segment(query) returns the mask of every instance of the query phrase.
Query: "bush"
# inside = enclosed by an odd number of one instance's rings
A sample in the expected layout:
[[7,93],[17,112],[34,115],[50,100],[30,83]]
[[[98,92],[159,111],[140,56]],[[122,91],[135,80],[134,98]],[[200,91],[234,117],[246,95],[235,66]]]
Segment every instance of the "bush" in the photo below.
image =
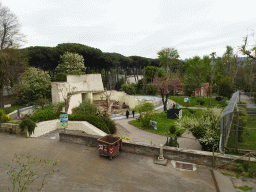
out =
[[176,130],[175,134],[178,138],[179,136],[180,138],[181,134],[180,130]]
[[204,105],[205,103],[206,102],[202,99],[197,99],[197,101],[200,105]]
[[86,121],[90,123],[96,127],[100,129],[105,132],[105,133],[110,134],[110,129],[109,131],[108,127],[102,118],[95,115],[89,114],[71,114],[73,115],[69,115],[69,120],[72,121]]
[[34,130],[36,126],[36,123],[31,119],[27,117],[28,118],[23,119],[19,126],[21,128],[21,132],[22,131],[26,130],[24,129],[27,128],[29,135],[30,136],[33,132],[34,134]]
[[170,133],[173,134],[175,133],[176,129],[175,125],[172,125],[170,128]]
[[59,113],[57,111],[50,109],[42,109],[44,110],[40,110],[36,112],[30,117],[32,121],[33,120],[36,123],[43,121],[51,120],[56,119],[60,118],[59,117]]
[[2,109],[0,109],[0,123],[5,123],[9,121],[10,121],[10,116],[6,115]]
[[178,147],[179,147],[179,143],[177,141],[177,137],[175,136],[176,137],[172,137],[168,138],[167,136],[167,142],[166,140],[165,146]]
[[94,114],[92,115],[96,114],[97,110],[97,108],[93,103],[92,104],[90,99],[86,99],[82,101],[78,107],[74,108],[73,109],[73,114]]
[[132,95],[136,94],[136,85],[134,84],[123,84],[121,87],[120,91],[124,91],[126,93],[130,95]]
[[147,84],[145,88],[146,90],[146,94],[149,95],[156,95],[156,94],[159,89],[156,85],[151,84]]
[[108,117],[104,116],[106,117],[101,117],[103,121],[104,121],[108,128],[111,134],[114,134],[116,131],[116,124],[113,122],[115,121],[113,121]]
[[219,144],[220,126],[221,114],[218,109],[214,109],[210,109],[202,111],[198,111],[195,115],[191,117],[185,116],[177,122],[177,127],[180,129],[185,128],[191,131],[196,138],[198,139],[204,150],[212,151],[213,146],[218,146]]

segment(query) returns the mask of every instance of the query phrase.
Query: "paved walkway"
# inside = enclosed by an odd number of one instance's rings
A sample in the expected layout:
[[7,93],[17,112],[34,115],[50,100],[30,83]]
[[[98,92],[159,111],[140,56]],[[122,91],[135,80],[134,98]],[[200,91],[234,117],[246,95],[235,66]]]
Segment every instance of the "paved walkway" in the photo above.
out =
[[[76,192],[85,191],[125,191],[129,192],[138,191],[156,191],[167,192],[171,191],[188,192],[186,191],[195,192],[201,191],[208,192],[214,192],[216,191],[209,169],[201,166],[196,166],[196,171],[182,171],[173,167],[170,160],[166,166],[157,165],[153,163],[153,157],[121,152],[119,156],[110,161],[109,159],[99,156],[97,148],[69,143],[60,142],[57,140],[46,140],[38,138],[23,138],[12,135],[0,133],[0,191],[8,191],[7,188],[11,186],[7,175],[8,167],[5,165],[10,163],[13,158],[14,153],[26,155],[29,153],[32,157],[36,157],[47,159],[51,159],[55,161],[59,160],[57,167],[58,170],[44,187],[42,191],[49,192],[57,191],[68,192],[72,191]],[[225,185],[225,189],[233,187],[231,182],[227,183],[226,180],[220,179]],[[31,187],[35,192],[41,182],[34,182]],[[43,170],[39,167],[38,172],[40,181],[42,180],[43,174]],[[226,177],[220,174],[221,177]],[[226,192],[227,190],[222,190]]]

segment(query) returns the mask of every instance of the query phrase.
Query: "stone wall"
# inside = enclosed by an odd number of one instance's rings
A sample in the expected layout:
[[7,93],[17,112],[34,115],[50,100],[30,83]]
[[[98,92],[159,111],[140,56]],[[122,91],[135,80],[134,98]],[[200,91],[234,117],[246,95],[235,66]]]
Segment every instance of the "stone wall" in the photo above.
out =
[[[188,162],[200,165],[212,166],[213,157],[213,153],[211,152],[192,150],[178,148],[165,146],[163,148],[165,158],[171,160],[179,161]],[[98,143],[97,139],[101,137],[100,136],[81,134],[69,132],[59,133],[60,141],[78,144],[89,146],[93,146],[97,147]],[[145,155],[150,156],[159,156],[160,147],[155,145],[143,144],[136,144],[130,141],[123,140],[123,151],[133,153]],[[232,168],[235,164],[234,160],[238,158],[238,156],[215,153],[214,159],[215,167],[223,164],[228,163],[225,167]],[[256,158],[251,158],[251,162],[252,161],[256,162]],[[248,160],[248,158],[243,158],[244,160]]]
[[6,123],[0,123],[0,132],[7,132],[5,133],[15,134],[19,135],[23,137],[27,137],[27,130],[25,130],[22,132],[21,133],[21,129],[20,129],[18,124]]

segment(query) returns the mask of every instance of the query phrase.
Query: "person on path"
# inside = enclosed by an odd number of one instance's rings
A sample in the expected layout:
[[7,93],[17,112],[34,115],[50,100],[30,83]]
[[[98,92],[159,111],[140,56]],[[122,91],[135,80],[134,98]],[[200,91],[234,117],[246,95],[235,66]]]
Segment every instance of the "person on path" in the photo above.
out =
[[126,114],[127,120],[129,117],[129,111],[127,109]]
[[173,109],[175,109],[175,103],[173,103]]
[[134,118],[135,113],[134,109],[132,112],[133,118]]

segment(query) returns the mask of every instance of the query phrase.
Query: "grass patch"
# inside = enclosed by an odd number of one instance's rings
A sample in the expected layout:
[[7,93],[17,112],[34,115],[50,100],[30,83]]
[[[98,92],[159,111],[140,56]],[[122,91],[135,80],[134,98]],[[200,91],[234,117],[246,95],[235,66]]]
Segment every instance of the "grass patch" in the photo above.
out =
[[234,186],[234,188],[239,189],[243,191],[248,191],[253,189],[253,187],[250,187],[246,185],[242,186]]
[[[142,127],[142,123],[136,120],[129,121],[130,124],[134,126],[151,132],[154,133],[166,136],[173,137],[175,136],[175,134],[171,134],[169,130],[172,125],[176,125],[177,119],[167,119],[167,114],[164,112],[160,113],[155,113],[151,119],[152,120],[157,122],[157,130],[155,130],[152,128],[146,128]],[[191,116],[198,110],[188,109],[182,109],[182,115],[185,116]],[[182,129],[181,131],[180,129],[181,135],[185,132],[185,129]]]
[[[209,107],[209,98],[205,98],[201,97],[197,98],[193,97],[190,97],[190,101],[189,104],[184,102],[184,98],[187,98],[187,95],[186,97],[182,96],[170,96],[169,99],[172,100],[182,106],[195,107]],[[213,107],[224,108],[226,105],[227,98],[223,98],[223,100],[221,101],[216,101],[215,97],[212,97],[212,105]],[[202,104],[201,106],[200,104],[200,100]]]
[[[256,148],[256,129],[246,129],[249,128],[256,128],[256,115],[248,115],[248,121],[246,127],[248,128],[244,128],[244,130],[242,134],[242,138],[243,140],[242,142],[238,142],[238,148],[240,149],[255,150]],[[235,148],[235,126],[232,126],[228,142],[227,146],[229,147],[227,148]]]
[[12,104],[11,107],[8,107],[3,109],[6,115],[7,114],[8,114],[16,110],[21,107],[23,106],[16,104]]

